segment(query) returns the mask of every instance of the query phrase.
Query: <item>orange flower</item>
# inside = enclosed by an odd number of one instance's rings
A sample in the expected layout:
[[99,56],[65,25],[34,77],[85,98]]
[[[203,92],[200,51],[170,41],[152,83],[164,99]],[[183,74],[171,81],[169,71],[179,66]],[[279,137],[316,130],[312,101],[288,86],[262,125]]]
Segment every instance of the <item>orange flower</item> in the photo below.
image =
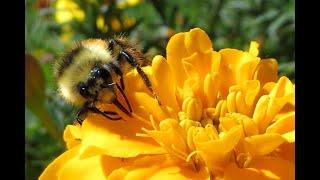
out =
[[170,40],[167,46],[167,60],[161,56],[154,57],[152,65],[143,68],[151,81],[154,88],[161,100],[161,107],[146,88],[135,69],[125,75],[126,93],[133,108],[133,117],[128,117],[112,105],[100,103],[99,108],[117,111],[124,119],[121,121],[110,121],[96,114],[90,114],[81,126],[70,125],[65,128],[64,139],[67,144],[68,150],[50,164],[42,174],[39,179],[158,179],[162,178],[181,179],[294,179],[295,106],[294,99],[294,86],[287,77],[277,78],[277,62],[273,59],[259,59],[258,54],[258,46],[257,42],[252,42],[248,52],[234,49],[224,49],[214,52],[210,38],[198,27],[187,32],[175,34]]

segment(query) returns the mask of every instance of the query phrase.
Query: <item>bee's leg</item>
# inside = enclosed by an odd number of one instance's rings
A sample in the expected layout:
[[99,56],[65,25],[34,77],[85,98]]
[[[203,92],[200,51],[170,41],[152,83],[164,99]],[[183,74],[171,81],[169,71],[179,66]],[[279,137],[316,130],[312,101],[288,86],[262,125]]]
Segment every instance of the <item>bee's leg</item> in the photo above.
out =
[[123,77],[123,73],[120,68],[116,65],[112,63],[110,63],[109,66],[113,69],[116,74],[120,76],[120,85],[122,90],[126,89],[125,88]]
[[[120,117],[111,117],[113,115],[119,115],[115,112],[107,111],[102,111],[104,112],[101,111],[97,108],[93,106],[89,106],[91,107],[87,107],[87,109],[95,113],[102,115],[107,118],[111,120],[118,120],[123,119],[119,116]],[[111,116],[109,116],[110,114]]]
[[85,107],[81,107],[77,112],[75,119],[75,120],[74,124],[78,123],[78,124],[82,125],[82,123],[84,119],[84,117],[82,117],[87,115],[87,108]]
[[127,112],[129,111],[124,107],[123,106],[117,99],[118,98],[114,98],[112,101],[113,104],[119,108],[119,109],[130,117],[132,117],[132,116],[131,112]]
[[123,51],[122,52],[121,50],[120,55],[123,57],[134,67],[135,67],[137,71],[141,77],[144,83],[157,101],[160,106],[161,104],[160,100],[155,92],[154,92],[150,81],[146,74],[144,72],[134,59],[135,58],[133,58],[127,53]]
[[120,92],[124,98],[128,107],[129,107],[129,112],[132,113],[132,108],[127,97],[124,92],[122,88],[116,83],[116,86],[117,88]]

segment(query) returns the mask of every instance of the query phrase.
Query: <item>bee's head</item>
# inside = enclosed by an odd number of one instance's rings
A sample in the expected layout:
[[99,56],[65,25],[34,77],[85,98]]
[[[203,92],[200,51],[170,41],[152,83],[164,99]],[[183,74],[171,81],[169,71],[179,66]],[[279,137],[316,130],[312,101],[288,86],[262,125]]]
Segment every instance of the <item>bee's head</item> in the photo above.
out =
[[91,102],[94,101],[106,102],[110,103],[114,95],[114,85],[111,74],[110,73],[106,68],[97,66],[92,68],[88,77],[85,81],[80,81],[76,86],[77,90],[82,97]]
[[109,71],[103,67],[103,65],[113,60],[110,50],[108,48],[108,43],[102,40],[94,39],[90,39],[79,43],[70,51],[64,54],[61,58],[57,60],[54,67],[55,73],[56,78],[58,83],[60,93],[64,99],[73,104],[81,106],[82,105],[89,101],[101,100],[103,96],[101,92],[106,92],[103,94],[109,94],[108,96],[104,95],[105,102],[111,99],[113,94],[113,88],[109,85],[112,81],[111,75]]

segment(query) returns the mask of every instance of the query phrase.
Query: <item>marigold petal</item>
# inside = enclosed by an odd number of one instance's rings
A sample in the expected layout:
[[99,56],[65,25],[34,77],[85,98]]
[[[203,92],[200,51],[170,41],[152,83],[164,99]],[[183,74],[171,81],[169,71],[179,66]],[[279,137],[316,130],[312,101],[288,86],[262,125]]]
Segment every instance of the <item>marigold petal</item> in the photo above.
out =
[[255,159],[250,163],[250,167],[248,168],[240,168],[235,164],[233,163],[229,165],[225,168],[224,179],[225,180],[243,179],[250,180],[257,180],[255,179],[264,180],[283,180],[281,179],[289,180],[293,180],[294,178],[295,171],[294,164],[293,164],[288,161],[277,158],[269,157],[260,157],[262,158]]
[[220,83],[219,76],[218,78],[218,73],[214,73],[212,74],[207,74],[204,80],[204,97],[205,95],[204,102],[204,107],[215,107],[215,106],[217,103],[218,94]]
[[[268,125],[276,115],[278,113],[286,106],[284,105],[290,104],[294,106],[294,89],[293,85],[289,79],[285,77],[281,77],[278,81],[277,83],[270,93],[270,98],[271,98],[269,102],[268,107],[266,114],[265,121],[267,124]],[[263,131],[266,129],[260,129]]]
[[[83,122],[82,127],[82,131],[83,135],[81,147],[81,156],[84,157],[95,155],[103,154],[114,157],[133,157],[137,156],[141,154],[153,154],[164,153],[163,149],[157,145],[157,143],[153,139],[145,137],[140,137],[136,136],[136,133],[142,133],[141,128],[146,125],[142,122],[133,118],[126,121],[122,120],[116,121],[111,121],[102,117],[93,115]],[[128,151],[127,147],[130,147],[130,151]]]
[[[186,78],[186,73],[185,73],[182,65],[183,59],[192,56],[198,56],[194,54],[200,53],[207,54],[208,58],[207,59],[211,62],[211,58],[212,44],[210,39],[204,31],[198,28],[194,28],[188,32],[180,33],[175,34],[169,41],[167,47],[167,55],[168,63],[171,68],[175,70],[173,73],[175,78],[177,82],[177,86],[181,88],[183,87],[183,83]],[[196,63],[206,63],[202,61]],[[198,62],[199,58],[196,58]],[[205,60],[206,58],[201,58]],[[200,67],[205,67],[204,65]]]
[[[149,91],[147,88],[138,72],[134,69],[126,74],[124,80],[125,86],[125,90],[129,90],[128,89],[131,91],[126,91],[126,95],[130,96],[131,95],[135,93],[133,92],[144,92],[148,93]],[[145,66],[147,67],[143,67],[143,70],[150,80],[153,80],[153,76],[152,67],[150,66]]]
[[70,149],[75,146],[81,143],[81,126],[77,125],[67,125],[64,131],[63,138],[66,143],[68,149]]
[[273,151],[283,143],[285,142],[285,140],[281,135],[272,133],[274,134],[269,133],[271,134],[254,135],[254,136],[247,137],[243,140],[245,140],[245,144],[247,151],[249,151],[252,156],[262,156],[268,154]]
[[[140,102],[136,100],[135,93],[138,92],[142,93],[143,92],[151,96],[152,95],[143,82],[142,78],[141,77],[135,69],[125,75],[124,81],[125,87],[125,93],[129,101],[134,113],[141,117],[145,118],[143,119],[148,119],[150,114],[146,113],[146,112],[144,108],[140,106]],[[152,68],[151,66],[145,66],[147,67],[143,67],[143,70],[148,77],[152,84],[152,85],[156,84],[153,77]],[[124,105],[126,101],[121,101],[121,98],[120,100]],[[122,97],[120,93],[117,97]],[[105,109],[110,109],[109,107]]]
[[194,170],[188,166],[185,166],[181,161],[176,161],[167,155],[158,155],[156,156],[146,156],[139,159],[128,165],[114,171],[110,175],[108,179],[112,180],[125,179],[150,179],[154,180],[169,179],[209,179],[209,173],[204,169],[202,169],[198,172]]
[[257,67],[256,71],[254,75],[254,79],[255,79],[259,80],[262,86],[266,83],[269,82],[274,82],[277,80],[278,76],[278,64],[276,60],[274,59],[262,59],[259,63]]
[[183,102],[185,98],[197,96],[197,94],[199,91],[200,87],[199,80],[194,78],[188,78],[185,82],[183,87],[182,92],[183,93],[181,102]]
[[266,133],[277,133],[282,134],[286,133],[295,129],[295,112],[291,112],[287,114],[285,114],[283,115],[278,117],[273,124],[272,124],[266,129]]
[[79,145],[78,145],[66,151],[49,164],[46,168],[42,173],[39,178],[39,180],[54,180],[58,179],[59,173],[60,171],[66,163],[72,159],[78,154],[80,147]]
[[211,56],[211,73],[215,73],[219,72],[220,68],[221,58],[221,54],[215,51],[212,51]]
[[259,48],[258,50],[259,46],[259,44],[255,41],[251,41],[249,51],[249,53],[253,55],[254,56],[258,56],[259,52]]
[[225,117],[221,117],[220,120],[220,125],[223,131],[226,132],[233,128],[234,127],[240,125],[242,126],[242,129],[244,136],[251,136],[256,135],[258,134],[258,130],[257,126],[253,120],[247,116],[242,114],[236,113],[227,113]]
[[264,129],[268,127],[269,122],[266,122],[266,118],[265,118],[268,106],[270,99],[270,97],[266,95],[263,95],[258,101],[256,105],[256,107],[253,114],[253,121],[258,125],[259,131],[259,132],[263,132]]
[[199,134],[199,136],[195,135],[194,140],[193,140],[196,147],[196,150],[200,151],[200,153],[207,165],[212,171],[216,168],[220,168],[226,164],[229,159],[230,155],[230,153],[232,150],[236,145],[240,139],[242,131],[242,128],[239,126],[237,126],[233,128],[222,137],[218,139],[214,140],[213,139],[205,141],[199,141],[204,138],[199,138],[203,135]]
[[200,121],[202,116],[202,112],[203,106],[200,98],[189,97],[185,99],[182,106],[182,109],[185,113],[187,118],[196,121]]
[[177,102],[175,94],[176,92],[176,83],[172,77],[172,72],[169,66],[164,57],[160,56],[155,56],[152,63],[152,69],[155,79],[157,83],[156,89],[161,101],[161,103],[165,104],[171,107],[177,112],[179,111],[179,106]]
[[255,105],[256,100],[260,91],[260,85],[259,81],[255,80],[247,80],[245,81],[240,83],[240,84],[230,87],[229,92],[230,92],[227,98],[228,112],[238,112],[249,116],[253,116],[252,115]]
[[[187,61],[183,61],[182,63],[185,71],[189,78],[197,79],[198,80],[200,79],[200,75],[198,69],[191,63]],[[187,57],[190,58],[191,58],[196,55],[195,53],[193,56]]]
[[292,143],[287,142],[283,143],[277,150],[277,153],[278,157],[283,158],[281,159],[287,160],[293,163],[295,162],[295,143]]
[[173,36],[170,39],[168,43],[166,48],[167,56],[167,61],[172,70],[173,69],[174,69],[173,74],[175,79],[177,83],[177,86],[182,87],[183,85],[183,83],[186,78],[186,74],[183,68],[182,63],[182,58],[189,56],[186,48],[184,40],[185,40],[186,33],[178,33]]
[[229,88],[230,87],[235,84],[237,84],[246,80],[248,80],[253,79],[254,71],[260,60],[260,58],[256,57],[249,53],[234,49],[223,49],[219,51],[221,55],[220,74],[222,78],[221,82],[225,82],[221,84],[221,94],[224,99],[227,96]]
[[227,106],[228,112],[237,112],[236,105],[236,100],[235,102],[236,96],[236,92],[230,92],[227,97],[227,101],[225,102],[227,102]]
[[[211,64],[212,64],[213,58],[212,59],[213,53],[214,52],[210,51],[205,53],[200,53],[196,52],[191,55],[191,56],[184,58],[183,57],[183,62],[186,62],[192,64],[192,65],[197,71],[197,73],[201,82],[203,82],[205,75],[212,72],[212,66],[208,66]],[[190,75],[189,76],[190,78]]]
[[270,93],[275,86],[277,84],[274,82],[267,82],[269,83],[265,83],[262,88],[261,92],[261,96],[262,95],[270,94]]
[[188,52],[191,54],[194,52],[199,52],[204,53],[208,51],[212,51],[212,43],[209,37],[202,29],[198,28],[194,28],[189,31],[185,37],[185,44]]
[[138,102],[140,106],[144,107],[144,109],[149,115],[152,114],[155,119],[159,122],[168,117],[170,117],[170,114],[166,113],[158,103],[156,99],[153,97],[145,93],[136,92],[134,95],[135,97],[136,102]]
[[287,142],[291,143],[295,142],[295,130],[288,132],[282,135],[283,138],[287,140]]
[[93,179],[98,180],[106,180],[107,178],[106,174],[105,173],[106,170],[103,165],[101,161],[102,160],[102,156],[94,156],[89,158],[79,159],[79,157],[76,157],[66,163],[63,167],[59,173],[59,175],[58,179],[70,179],[85,180],[89,180]]
[[[179,124],[177,120],[173,119],[166,119],[162,121],[161,121],[159,125],[160,129],[159,131],[157,130],[145,130],[146,133],[161,145],[169,151],[175,153],[173,148],[172,150],[172,145],[174,145],[174,148],[184,153],[182,156],[186,156],[188,153],[188,149],[186,139],[187,141],[187,136],[186,132]],[[181,154],[177,156],[182,158],[183,159],[187,157],[181,157]]]
[[[237,83],[238,83],[242,82],[246,80],[250,80],[253,79],[254,71],[255,70],[257,66],[260,61],[260,58],[253,58],[253,57],[248,55],[245,53],[244,53],[245,55],[241,58],[247,59],[248,62],[244,62],[240,64],[239,65],[237,72],[236,70],[236,75]],[[240,60],[241,63],[244,60]]]
[[294,93],[294,86],[290,80],[287,77],[283,76],[278,80],[278,81],[275,87],[274,87],[270,93],[270,96],[273,97],[284,97],[290,95]]
[[123,159],[121,158],[115,158],[107,156],[94,156],[87,158],[79,158],[79,156],[78,156],[65,163],[63,167],[59,173],[59,179],[71,179],[88,180],[95,179],[99,180],[100,179],[107,179],[107,177],[112,171],[128,164],[134,161],[136,158]]

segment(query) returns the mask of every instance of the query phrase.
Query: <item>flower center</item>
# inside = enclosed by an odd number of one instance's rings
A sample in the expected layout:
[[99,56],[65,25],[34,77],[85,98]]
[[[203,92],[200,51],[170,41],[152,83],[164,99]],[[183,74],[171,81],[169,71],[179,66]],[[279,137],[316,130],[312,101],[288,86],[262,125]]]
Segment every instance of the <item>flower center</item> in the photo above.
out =
[[[182,111],[179,112],[178,115],[179,120],[183,126],[187,126],[185,125],[187,122],[188,126],[205,127],[209,124],[214,125],[217,130],[218,130],[219,121],[219,117],[221,113],[222,106],[224,103],[224,101],[219,102],[217,108],[204,108],[201,99],[197,97],[187,97],[183,102],[182,107]],[[186,130],[188,129],[187,127]]]

